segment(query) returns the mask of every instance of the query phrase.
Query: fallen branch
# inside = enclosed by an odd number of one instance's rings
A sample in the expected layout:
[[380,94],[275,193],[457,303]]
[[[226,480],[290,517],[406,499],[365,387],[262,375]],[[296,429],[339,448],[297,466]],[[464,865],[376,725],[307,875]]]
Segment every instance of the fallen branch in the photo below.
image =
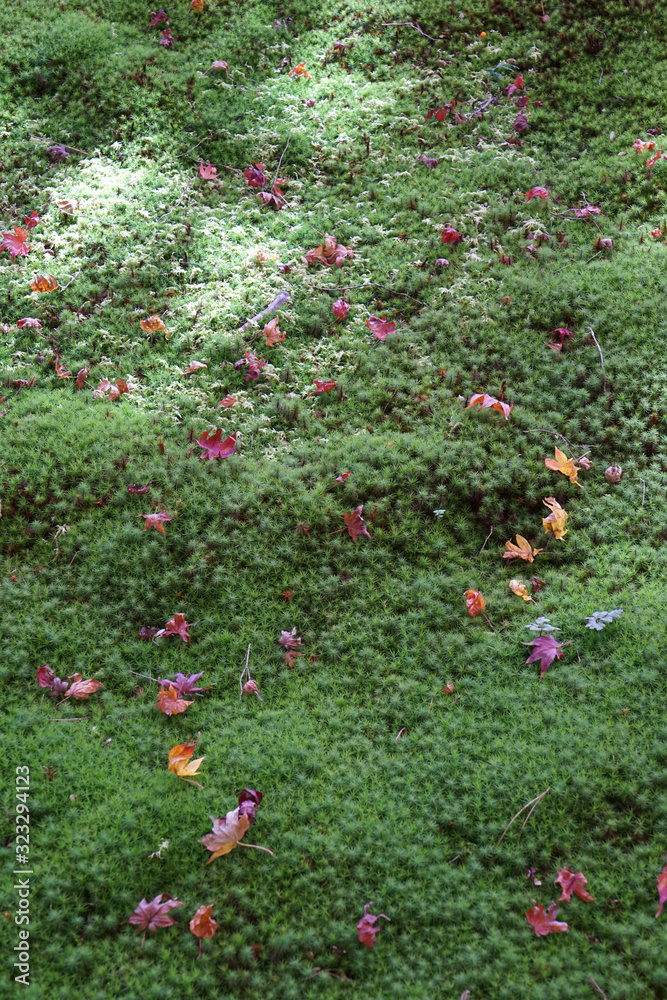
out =
[[603,374],[603,391],[606,392],[606,375],[604,366],[603,355],[601,349],[594,332],[591,327],[585,328],[589,331],[592,338],[599,352]]
[[382,22],[381,25],[384,26],[408,26],[416,30],[424,37],[435,42],[437,42],[439,39],[433,37],[426,34],[420,27],[417,22]]
[[522,831],[525,826],[532,813],[537,805],[550,790],[550,785],[546,790],[524,805],[515,815],[510,822],[495,845],[498,846],[514,822],[528,807],[532,805],[531,809],[524,821],[522,825]]
[[240,328],[241,332],[245,331],[253,324],[257,322],[265,316],[275,311],[280,308],[290,300],[290,292],[284,290],[263,310],[244,323]]

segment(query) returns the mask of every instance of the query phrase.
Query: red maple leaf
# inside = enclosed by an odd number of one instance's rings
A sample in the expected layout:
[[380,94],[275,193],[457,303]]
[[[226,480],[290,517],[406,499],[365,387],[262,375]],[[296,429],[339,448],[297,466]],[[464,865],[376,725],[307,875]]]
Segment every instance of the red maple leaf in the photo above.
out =
[[657,885],[659,896],[659,906],[656,914],[656,918],[660,916],[664,903],[667,902],[667,866],[664,866],[661,873],[658,877]]
[[249,187],[266,187],[267,179],[263,171],[263,164],[258,162],[253,162],[253,164],[245,168],[243,174],[247,181]]
[[562,932],[568,932],[569,928],[566,922],[558,922],[555,918],[558,912],[558,905],[553,901],[546,912],[541,904],[537,904],[531,908],[526,913],[526,917],[528,921],[534,929],[537,936],[544,936],[551,933]]
[[172,34],[171,30],[168,28],[162,31],[161,36],[159,43],[159,46],[174,47],[174,41],[178,40],[179,36]]
[[538,197],[544,200],[548,199],[548,191],[546,188],[539,186],[535,186],[529,190],[526,194],[526,200],[530,200],[535,197]]
[[453,100],[448,103],[444,103],[443,107],[439,109],[434,109],[427,112],[424,119],[428,120],[434,117],[438,122],[442,122],[445,118],[448,112],[452,110],[456,105],[456,101]]
[[188,623],[185,619],[185,615],[181,613],[176,613],[172,619],[167,622],[164,628],[155,633],[156,638],[163,636],[177,635],[187,643],[189,643],[191,638],[187,630],[191,626],[196,623]]
[[366,320],[366,324],[377,339],[384,341],[388,335],[396,333],[396,325],[394,321],[386,321],[384,315],[381,318],[373,315]]
[[590,218],[594,214],[601,214],[601,209],[595,206],[587,204],[583,209],[573,209],[575,219],[576,218]]
[[244,381],[257,380],[261,372],[261,368],[266,364],[265,360],[259,358],[253,353],[244,350],[244,358],[240,359],[234,363],[234,369],[239,368],[245,365],[248,369],[247,373],[244,377]]
[[40,218],[37,212],[33,210],[28,214],[24,218],[24,223],[25,229],[29,231],[33,228],[39,224]]
[[164,8],[159,8],[157,12],[151,12],[151,17],[152,19],[149,24],[149,27],[155,26],[164,21],[168,24],[168,14]]
[[235,397],[229,394],[218,404],[226,408],[233,406],[237,401]]
[[31,328],[42,329],[42,325],[41,321],[37,318],[28,317],[24,317],[17,321],[17,326],[20,328]]
[[335,477],[335,481],[338,482],[343,483],[352,473],[348,471],[349,472],[344,472],[339,475],[340,476]]
[[364,915],[357,924],[357,928],[359,941],[367,947],[372,948],[375,942],[375,938],[382,926],[375,926],[375,922],[382,917],[390,922],[390,918],[383,914],[376,915],[369,913],[370,907],[374,905],[372,901],[364,905]]
[[26,242],[28,234],[25,230],[19,227],[14,227],[14,232],[2,232],[3,240],[0,246],[0,251],[8,249],[12,260],[18,255],[27,256],[29,252],[29,246]]
[[468,405],[464,410],[469,409],[474,406],[480,406],[481,409],[490,408],[502,413],[507,421],[508,420],[514,404],[507,404],[485,393],[479,393],[472,396]]
[[573,893],[581,899],[587,902],[591,902],[595,900],[585,888],[587,880],[581,872],[574,872],[568,867],[558,869],[556,878],[553,884],[560,884],[562,888],[562,893],[558,901],[570,902]]
[[332,310],[337,319],[344,320],[349,312],[350,306],[342,299],[337,299],[332,306]]
[[443,229],[442,236],[442,243],[445,244],[450,243],[456,245],[463,239],[462,235],[453,227],[448,225]]
[[205,168],[202,160],[200,161],[199,170],[200,176],[204,179],[209,180],[213,180],[217,178],[217,168],[212,165],[208,160]]
[[168,927],[174,924],[175,920],[169,914],[169,910],[185,905],[166,893],[160,893],[149,903],[144,897],[126,922],[137,926],[138,930],[144,930],[141,947],[143,948],[147,929],[154,933],[158,927]]
[[314,382],[316,389],[307,395],[313,395],[323,393],[327,393],[331,391],[335,388],[337,383],[333,380],[324,381],[315,379]]
[[212,435],[211,432],[204,432],[196,444],[203,449],[200,459],[208,459],[227,458],[235,454],[236,450],[236,431],[221,441],[222,429],[217,429]]
[[164,535],[165,535],[164,527],[162,522],[168,522],[172,520],[166,511],[161,511],[154,513],[141,515],[145,520],[145,530],[148,530],[152,527]]
[[508,100],[518,90],[523,89],[524,85],[524,81],[523,77],[518,73],[515,78],[514,82],[506,87],[504,91],[506,93]]
[[551,634],[546,636],[540,636],[530,642],[521,644],[534,647],[532,652],[525,662],[527,664],[540,661],[540,682],[555,658],[561,659],[563,655],[562,647],[568,643],[558,643]]
[[84,384],[87,378],[89,373],[88,369],[84,367],[77,372],[76,382],[77,386],[81,391],[84,387]]
[[362,535],[370,539],[370,535],[361,514],[363,510],[363,505],[359,505],[351,514],[344,513],[344,520],[350,537],[356,542],[358,536]]

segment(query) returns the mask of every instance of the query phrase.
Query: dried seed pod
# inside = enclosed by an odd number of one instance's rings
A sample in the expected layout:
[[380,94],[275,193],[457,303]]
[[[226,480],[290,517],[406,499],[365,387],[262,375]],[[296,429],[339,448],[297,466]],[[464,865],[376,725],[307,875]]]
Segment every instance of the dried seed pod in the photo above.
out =
[[608,483],[619,483],[621,479],[623,470],[619,464],[611,464],[605,471],[605,478]]
[[596,251],[608,251],[614,249],[614,243],[612,238],[601,237],[599,235],[594,242],[594,247]]

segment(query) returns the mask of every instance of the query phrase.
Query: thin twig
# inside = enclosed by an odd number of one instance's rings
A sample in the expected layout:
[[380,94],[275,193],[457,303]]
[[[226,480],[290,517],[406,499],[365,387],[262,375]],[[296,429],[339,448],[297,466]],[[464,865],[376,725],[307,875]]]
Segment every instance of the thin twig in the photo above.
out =
[[156,679],[152,678],[152,676],[147,675],[130,670],[129,672],[138,676],[148,679],[151,683],[156,682]]
[[486,545],[492,534],[494,529],[493,526],[492,526],[478,554],[481,555]]
[[266,315],[276,311],[288,302],[290,298],[290,292],[284,290],[278,294],[268,306],[243,324],[239,329],[241,333]]
[[[550,790],[550,785],[546,790],[524,805],[515,815],[507,826],[496,844],[498,846],[514,822],[528,807],[532,805],[533,809]],[[524,827],[527,820],[528,816],[524,822]],[[529,816],[531,815],[533,810],[531,809]]]
[[601,361],[601,365],[603,373],[603,391],[607,392],[606,391],[606,375],[604,366],[603,355],[601,349],[594,332],[591,327],[585,328],[589,331],[592,338],[599,352]]
[[80,550],[77,550],[72,558],[69,563],[69,565],[70,567],[73,563],[77,555],[79,554]]
[[240,696],[240,700],[242,703],[243,689],[243,680],[244,676],[248,671],[248,677],[250,676],[248,669],[249,659],[251,644],[248,644],[245,664],[239,680],[241,693]]
[[286,145],[283,150],[279,159],[278,164],[276,171],[272,188],[276,185],[279,173],[283,158],[287,149],[289,145],[292,133],[295,130],[292,128],[288,136]]
[[80,271],[75,274],[65,286],[62,286],[61,291],[63,291],[67,289],[80,274],[81,273]]
[[557,437],[564,441],[570,450],[574,452],[574,450],[569,442],[562,434],[546,429],[541,429],[532,429],[521,432],[524,433],[547,433]]
[[585,262],[587,265],[604,251],[600,250],[594,255]]
[[575,263],[575,261],[571,261],[571,262],[567,264],[553,272],[554,274],[559,272],[571,266]]
[[347,291],[349,289],[362,289],[374,287],[380,288],[392,295],[408,298],[427,308],[432,309],[430,305],[406,293],[402,293],[391,288],[391,287],[376,283],[371,282],[360,285],[353,285],[328,287],[322,286],[310,286],[314,289],[334,293]]
[[156,221],[160,221],[176,209],[181,203],[187,192],[191,186],[193,182],[191,179],[186,185],[180,197],[173,207],[166,212],[162,215],[158,217]]
[[602,990],[593,978],[592,976],[588,976],[589,980],[597,991],[600,993],[603,998],[603,1000],[607,1000],[606,996]]
[[418,23],[414,22],[382,22],[380,26],[408,26],[416,30],[424,37],[437,43],[438,39],[428,35],[419,27]]
[[89,717],[77,717],[75,718],[49,718],[45,720],[48,721],[71,722],[77,722],[86,720],[91,718]]
[[194,149],[195,149],[213,135],[213,133],[209,133],[209,134],[202,139],[202,140],[189,150],[184,153],[176,155],[173,159],[181,158],[181,157],[190,155]]

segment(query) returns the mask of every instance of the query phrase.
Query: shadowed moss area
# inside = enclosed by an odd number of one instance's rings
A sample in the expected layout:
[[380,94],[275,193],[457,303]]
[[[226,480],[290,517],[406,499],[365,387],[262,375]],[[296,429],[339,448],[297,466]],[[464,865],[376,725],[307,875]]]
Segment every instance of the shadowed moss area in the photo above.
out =
[[[174,47],[158,45],[165,23],[149,28],[150,6],[133,0],[25,2],[0,8],[0,228],[8,233],[36,210],[27,257],[0,253],[0,580],[4,759],[10,775],[2,813],[3,942],[7,978],[14,978],[14,769],[30,767],[31,975],[26,1000],[413,998],[587,1000],[597,983],[610,1000],[666,1000],[665,918],[655,919],[667,815],[666,633],[667,509],[665,314],[667,160],[658,159],[667,97],[664,11],[626,0],[561,4],[404,2],[205,3],[200,13],[177,0],[167,10]],[[246,839],[276,854],[239,849],[211,863],[200,840],[246,787],[265,793]],[[596,902],[559,905],[570,932],[538,939],[524,917],[530,906],[557,900],[556,871],[583,871]],[[204,696],[172,719],[157,711],[157,678],[203,671]],[[139,902],[163,892],[183,901],[172,926],[140,940],[126,921]],[[549,616],[567,645],[541,682],[524,646],[536,617]],[[105,685],[87,701],[52,700],[34,676],[45,662],[62,678],[78,672]],[[169,749],[199,734],[201,791],[167,771]],[[253,162],[285,182],[281,210],[264,204],[242,173]],[[290,293],[278,316],[285,342],[265,347],[262,326],[240,327],[282,292]],[[197,440],[213,427],[238,436],[235,456],[202,462]],[[329,234],[354,253],[340,268],[308,265],[303,257]],[[192,623],[190,644],[137,638],[143,626],[161,627],[179,611]],[[544,466],[556,446],[594,462],[576,484]],[[187,925],[198,907],[213,902],[218,932],[201,953]],[[388,916],[371,951],[359,943],[355,928],[368,901]],[[544,536],[545,497],[554,497],[570,514],[564,540]],[[544,550],[531,565],[500,558],[517,533]],[[247,646],[263,703],[238,691]],[[515,404],[510,416],[466,405],[479,392]],[[304,645],[290,669],[277,638],[294,626]],[[351,540],[342,518],[360,505],[371,537]],[[491,625],[466,613],[465,590],[482,590]],[[585,628],[585,616],[620,607],[624,614],[599,633]],[[535,575],[547,585],[524,603],[508,584]],[[497,845],[513,814],[549,787],[521,833],[524,813]],[[377,341],[366,323],[373,314],[396,324],[396,334]],[[129,385],[116,402],[93,390],[104,378]],[[244,349],[265,361],[257,380],[245,380]],[[519,73],[529,103],[521,108],[504,94]],[[159,509],[170,513],[163,537],[141,517]],[[30,291],[37,274],[54,275],[56,291]],[[560,352],[548,348],[558,326],[573,331]],[[343,295],[351,310],[338,322],[331,307]],[[167,330],[143,331],[140,322],[155,314]],[[624,469],[618,485],[603,476],[613,462]],[[200,161],[218,169],[212,181],[199,176]],[[454,100],[443,121],[425,115]],[[331,392],[315,394],[315,380],[336,382]],[[443,246],[446,225],[464,238]]]

